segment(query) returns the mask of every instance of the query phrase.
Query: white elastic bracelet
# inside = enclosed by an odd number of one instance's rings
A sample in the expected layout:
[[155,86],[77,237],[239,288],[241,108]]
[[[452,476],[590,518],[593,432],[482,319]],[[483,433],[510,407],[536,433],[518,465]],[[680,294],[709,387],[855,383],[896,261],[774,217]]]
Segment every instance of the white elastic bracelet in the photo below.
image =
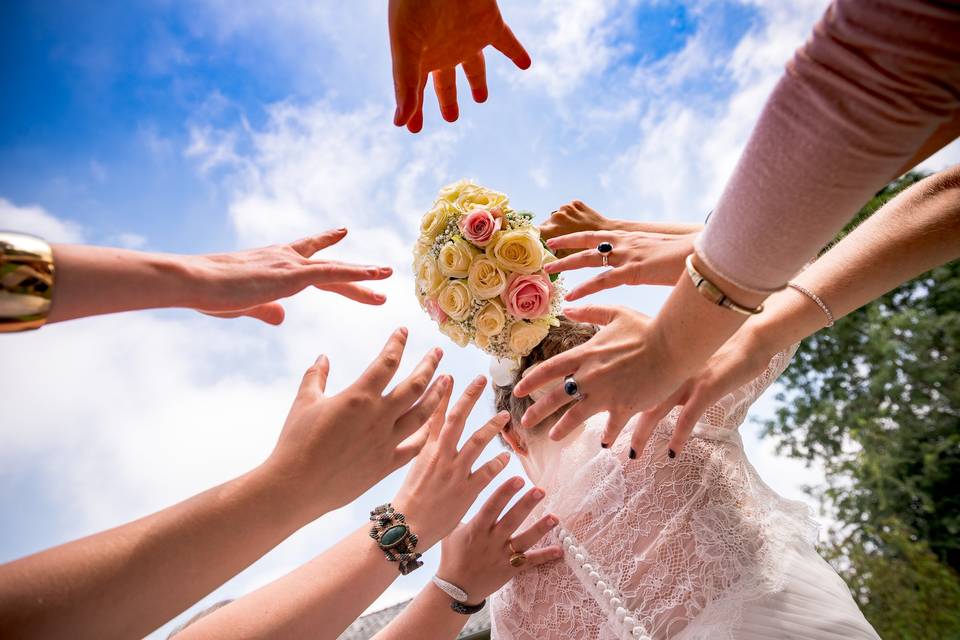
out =
[[806,288],[793,282],[789,282],[788,286],[812,300],[822,311],[825,315],[828,321],[825,327],[832,327],[834,324],[834,317],[827,305],[823,302],[821,298]]
[[449,582],[442,579],[435,575],[432,579],[433,583],[452,598],[458,602],[463,603],[467,602],[469,596],[463,589]]

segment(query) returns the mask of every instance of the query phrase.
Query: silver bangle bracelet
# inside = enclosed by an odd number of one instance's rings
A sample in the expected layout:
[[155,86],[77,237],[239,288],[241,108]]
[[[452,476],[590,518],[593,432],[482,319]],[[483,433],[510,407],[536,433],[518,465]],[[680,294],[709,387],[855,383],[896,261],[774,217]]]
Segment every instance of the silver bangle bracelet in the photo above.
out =
[[821,298],[806,288],[794,282],[789,282],[788,286],[805,296],[815,303],[823,312],[827,319],[826,327],[832,327],[835,322],[834,317],[831,311]]
[[468,594],[460,587],[442,579],[435,575],[432,579],[432,582],[439,588],[456,601],[464,604],[469,598]]

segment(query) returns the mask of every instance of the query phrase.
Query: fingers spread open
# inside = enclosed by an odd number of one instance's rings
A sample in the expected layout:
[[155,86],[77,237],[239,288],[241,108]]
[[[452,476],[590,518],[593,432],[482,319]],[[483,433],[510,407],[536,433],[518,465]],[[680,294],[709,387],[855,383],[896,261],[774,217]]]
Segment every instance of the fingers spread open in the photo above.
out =
[[577,322],[583,322],[601,325],[611,324],[620,312],[620,308],[613,306],[591,305],[585,305],[581,307],[565,308],[563,311],[568,318]]
[[507,57],[511,59],[517,67],[524,70],[530,67],[531,63],[530,56],[508,26],[504,23],[502,29],[496,38],[491,43],[495,48]]
[[313,395],[317,393],[323,394],[325,390],[329,372],[329,361],[326,355],[320,355],[312,366],[307,369],[302,379],[299,392],[308,395]]
[[488,90],[486,80],[485,58],[481,49],[475,56],[465,59],[462,63],[463,68],[471,89],[474,102],[481,103],[485,102],[488,96]]
[[302,238],[291,243],[290,247],[299,254],[308,259],[318,251],[324,249],[341,241],[347,234],[347,228],[341,228],[325,231],[319,234]]
[[329,285],[322,285],[316,288],[341,295],[347,298],[363,304],[374,305],[382,305],[386,300],[386,296],[363,286],[352,284],[333,284]]
[[420,428],[428,421],[442,400],[447,387],[453,385],[450,376],[441,376],[432,384],[417,403],[395,422],[394,434],[397,439],[401,441]]
[[494,528],[503,510],[516,493],[524,486],[524,481],[519,477],[514,477],[507,480],[496,489],[494,491],[478,511],[474,520],[480,523],[489,530]]
[[381,352],[354,384],[354,387],[380,395],[392,379],[400,364],[407,340],[408,332],[406,328],[400,328],[393,332]]
[[629,414],[621,414],[618,412],[610,411],[608,417],[607,422],[601,437],[601,443],[609,447],[615,441],[623,429],[630,416]]
[[394,404],[396,412],[405,412],[424,394],[443,356],[443,351],[437,347],[427,353],[409,376],[398,384],[387,396],[388,401]]
[[449,67],[432,72],[435,93],[436,93],[442,117],[448,122],[453,122],[457,120],[459,113],[457,100],[456,79],[456,72],[454,67]]
[[421,450],[428,440],[430,435],[430,424],[429,422],[398,444],[394,451],[394,468],[400,468],[412,460]]
[[[496,525],[498,532],[505,537],[510,538],[513,534],[527,518],[532,511],[545,495],[544,490],[538,487],[533,487],[522,496],[503,516]],[[518,537],[514,547],[519,551],[527,549],[543,535],[542,533],[527,544],[523,544],[522,536]],[[543,533],[550,529],[548,527]]]
[[442,431],[446,418],[446,413],[448,409],[453,390],[453,384],[446,385],[442,393],[441,400],[428,421],[429,435],[429,440],[438,440]]
[[671,411],[679,397],[679,391],[660,404],[647,411],[643,412],[637,417],[631,438],[631,448],[634,453],[634,457],[639,456],[643,453],[651,437],[660,421]]
[[629,284],[629,280],[630,274],[628,268],[614,268],[597,275],[576,287],[565,296],[565,301],[573,301],[606,289],[610,289],[619,286]]
[[[557,516],[552,515],[545,515],[530,527],[513,537],[511,541],[514,549],[525,552],[538,542],[544,536],[558,524]],[[523,518],[509,531],[513,531],[522,524],[529,512],[528,510]],[[515,505],[512,509],[517,509]]]
[[459,456],[465,466],[472,467],[474,463],[486,447],[504,427],[510,418],[509,412],[501,412],[492,418],[472,435],[461,450]]
[[574,399],[564,392],[562,385],[550,391],[528,408],[521,420],[521,426],[525,428],[534,428],[542,421]]
[[447,416],[446,421],[440,436],[440,447],[451,455],[455,453],[467,419],[484,390],[486,383],[486,378],[481,375],[474,379],[467,387]]

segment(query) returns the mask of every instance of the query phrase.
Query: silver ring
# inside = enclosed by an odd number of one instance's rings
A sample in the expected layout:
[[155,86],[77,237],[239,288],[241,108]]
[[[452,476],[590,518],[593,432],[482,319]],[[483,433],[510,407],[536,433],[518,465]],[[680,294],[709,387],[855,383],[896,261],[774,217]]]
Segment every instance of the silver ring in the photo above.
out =
[[583,398],[578,384],[572,375],[569,375],[564,378],[564,392],[569,396],[579,401]]

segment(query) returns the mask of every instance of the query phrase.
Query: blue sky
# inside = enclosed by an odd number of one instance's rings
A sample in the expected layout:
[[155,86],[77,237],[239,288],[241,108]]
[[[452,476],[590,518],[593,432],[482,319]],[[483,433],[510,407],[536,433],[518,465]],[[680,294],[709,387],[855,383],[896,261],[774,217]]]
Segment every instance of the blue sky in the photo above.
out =
[[[0,419],[0,506],[7,515],[0,536],[0,562],[149,513],[248,470],[270,452],[303,369],[323,350],[332,356],[332,388],[354,379],[396,323],[412,327],[411,359],[436,343],[448,351],[444,366],[462,385],[487,365],[480,352],[453,347],[423,316],[413,298],[408,262],[418,220],[441,185],[466,176],[509,194],[515,206],[543,215],[575,197],[614,217],[700,221],[716,199],[784,62],[806,36],[824,5],[823,1],[504,0],[501,9],[533,57],[533,69],[522,74],[494,52],[487,52],[490,101],[475,106],[460,75],[461,120],[443,124],[428,94],[425,132],[415,137],[390,125],[393,108],[384,1],[274,0],[270,2],[0,2],[0,225],[43,234],[52,239],[178,252],[226,250],[281,241],[346,223],[352,235],[330,254],[340,259],[388,261],[399,273],[380,288],[391,297],[385,309],[361,309],[311,291],[288,302],[288,322],[276,329],[248,321],[222,322],[187,312],[166,311],[71,322],[1,341],[2,362],[23,374],[5,382],[5,392],[22,399]],[[330,537],[360,524],[370,506],[388,500],[401,476],[397,474],[349,507],[319,520],[203,602],[244,592],[310,559]],[[774,487],[794,497],[819,473],[781,459],[746,426],[747,447],[758,469]],[[655,312],[666,292],[656,288],[617,291],[597,298]],[[431,575],[422,570],[390,587],[383,605],[412,595]],[[935,170],[959,159],[955,144],[926,164]],[[486,417],[490,400],[472,418],[477,425]],[[769,397],[757,405],[757,416],[770,412]]]

